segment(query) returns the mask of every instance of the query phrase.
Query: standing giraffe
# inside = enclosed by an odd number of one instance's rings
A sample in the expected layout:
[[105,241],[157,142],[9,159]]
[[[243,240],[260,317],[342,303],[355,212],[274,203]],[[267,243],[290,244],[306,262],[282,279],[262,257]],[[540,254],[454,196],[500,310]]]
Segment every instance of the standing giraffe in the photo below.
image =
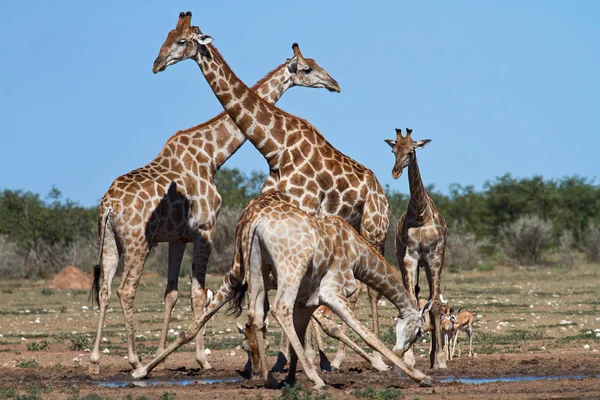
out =
[[[263,193],[277,189],[288,195],[293,205],[310,214],[320,216],[339,215],[359,232],[369,243],[383,255],[389,219],[389,207],[384,191],[373,172],[336,149],[306,120],[289,114],[262,100],[237,77],[214,46],[210,45],[212,38],[202,33],[197,26],[190,26],[191,12],[180,14],[177,27],[169,33],[154,64],[153,72],[163,71],[166,67],[189,58],[196,61],[214,93],[228,114],[268,162],[270,174],[262,189]],[[379,335],[377,301],[380,295],[369,288],[374,332]],[[331,366],[338,368],[344,357],[342,346]],[[302,59],[298,47],[294,43],[293,48],[297,58]],[[309,73],[313,67],[307,62],[302,73]],[[359,290],[352,301],[354,305],[358,298]]]
[[[95,271],[93,293],[100,308],[100,315],[96,340],[90,359],[90,372],[99,374],[100,346],[106,311],[110,300],[112,283],[121,254],[124,254],[125,267],[121,284],[117,292],[124,311],[128,346],[128,361],[136,369],[139,365],[139,359],[135,351],[135,339],[133,323],[133,303],[135,291],[148,253],[157,242],[169,242],[168,282],[165,292],[165,314],[158,351],[164,349],[172,310],[178,298],[178,281],[179,271],[187,242],[195,242],[192,269],[192,306],[195,316],[201,315],[201,306],[205,304],[204,295],[206,268],[212,245],[217,216],[222,202],[214,182],[214,174],[247,140],[228,115],[223,112],[206,123],[178,132],[170,138],[155,159],[147,165],[116,178],[102,200],[99,209],[100,256]],[[252,87],[267,103],[274,103],[293,85],[339,91],[338,83],[312,59],[301,59],[294,55]],[[211,368],[203,349],[203,336],[199,335],[196,345],[196,359],[202,368]],[[312,66],[310,71],[301,71],[298,65],[308,61]],[[100,273],[104,280],[100,288]]]
[[[292,348],[287,383],[294,384],[297,361],[300,360],[305,373],[318,389],[324,388],[325,384],[304,352],[305,331],[318,305],[326,305],[360,336],[372,348],[382,354],[412,379],[424,386],[433,386],[432,379],[402,361],[401,356],[421,334],[425,326],[424,314],[430,310],[427,305],[421,313],[403,286],[401,279],[380,254],[339,216],[320,218],[312,216],[291,205],[287,195],[274,189],[252,200],[241,215],[236,228],[236,247],[232,267],[203,315],[195,320],[167,349],[148,364],[133,372],[135,378],[142,378],[168,355],[193,338],[211,316],[228,301],[233,301],[233,310],[240,314],[246,291],[249,298],[248,318],[256,333],[263,330],[269,300],[267,295],[270,275],[276,277],[278,289],[270,313],[277,321],[288,338]],[[357,281],[361,281],[387,298],[397,309],[399,314],[396,323],[396,344],[391,352],[380,339],[354,316],[348,298],[358,288]],[[257,334],[256,339],[262,376],[268,384],[271,380],[266,365],[265,342],[263,335]]]
[[[401,175],[404,168],[408,167],[409,184],[411,195],[407,210],[398,221],[396,236],[396,253],[403,280],[405,287],[416,303],[418,292],[418,273],[419,267],[424,267],[430,290],[430,297],[432,301],[431,320],[434,326],[430,356],[430,368],[435,366],[441,369],[446,369],[446,356],[443,350],[443,341],[441,327],[442,304],[440,299],[441,291],[441,274],[443,265],[446,240],[446,224],[424,186],[419,171],[416,155],[416,149],[425,147],[431,140],[424,140],[414,141],[411,137],[412,130],[408,129],[404,138],[400,129],[396,129],[397,136],[395,140],[385,140],[391,147],[396,159],[392,172],[393,179],[398,179]],[[408,365],[414,366],[415,360],[412,348],[403,356]]]

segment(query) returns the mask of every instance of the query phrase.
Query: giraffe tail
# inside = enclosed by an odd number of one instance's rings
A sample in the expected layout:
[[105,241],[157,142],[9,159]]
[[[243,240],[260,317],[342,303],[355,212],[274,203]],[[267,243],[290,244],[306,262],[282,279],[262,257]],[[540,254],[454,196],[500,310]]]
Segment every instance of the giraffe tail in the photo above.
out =
[[107,221],[109,216],[113,209],[109,207],[104,214],[102,218],[99,222],[99,232],[100,236],[99,249],[98,263],[93,267],[93,281],[92,286],[89,293],[88,300],[89,302],[91,300],[93,307],[100,304],[99,298],[100,292],[100,278],[102,270],[102,256],[104,244],[106,229]]
[[250,226],[241,233],[241,239],[239,244],[238,242],[235,250],[241,253],[239,258],[240,262],[240,271],[243,275],[243,279],[240,284],[237,285],[234,296],[230,302],[230,305],[228,309],[228,313],[236,317],[240,316],[242,312],[246,295],[248,289],[249,261],[251,256],[255,233],[257,228],[261,221],[259,218],[255,223]]

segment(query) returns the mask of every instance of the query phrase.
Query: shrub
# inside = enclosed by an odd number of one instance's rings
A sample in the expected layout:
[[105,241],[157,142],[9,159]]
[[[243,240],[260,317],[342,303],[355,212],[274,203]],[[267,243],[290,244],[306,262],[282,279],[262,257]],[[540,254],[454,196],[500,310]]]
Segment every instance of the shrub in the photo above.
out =
[[209,268],[210,272],[221,273],[225,273],[230,269],[233,257],[235,246],[235,227],[243,209],[237,208],[223,207],[220,211],[217,221],[214,242],[209,263]]
[[596,262],[600,261],[600,226],[594,225],[590,223],[585,231],[583,241],[587,256],[590,261]]
[[89,348],[90,346],[90,340],[88,337],[82,336],[72,336],[69,338],[72,344],[68,347],[72,350],[75,350],[82,351]]
[[30,360],[23,360],[19,361],[16,365],[16,367],[21,368],[39,368],[40,364],[39,364],[38,360],[34,359]]
[[484,240],[478,240],[474,234],[467,231],[459,225],[455,225],[452,229],[448,231],[447,237],[444,263],[452,271],[456,271],[467,268],[472,269],[478,266],[481,260],[481,255],[480,251],[482,247],[488,245],[488,241]]
[[38,351],[46,349],[48,345],[48,342],[44,340],[43,341],[37,342],[33,342],[28,344],[27,347],[28,351]]
[[542,220],[541,218],[535,215],[520,216],[516,221],[503,225],[500,229],[500,238],[505,256],[511,261],[526,265],[531,265],[539,262],[545,248],[548,244],[551,238],[552,226],[551,222]]
[[559,249],[558,247],[559,255],[559,263],[563,266],[570,268],[572,268],[575,260],[575,240],[572,231],[568,230],[564,230],[559,239]]
[[403,396],[398,389],[392,388],[388,388],[378,391],[370,386],[362,390],[356,388],[353,394],[356,398],[363,399],[386,400],[395,400]]
[[7,279],[12,278],[19,278],[23,277],[23,267],[25,260],[24,256],[20,253],[16,244],[10,241],[7,236],[0,235],[0,276],[1,276]]

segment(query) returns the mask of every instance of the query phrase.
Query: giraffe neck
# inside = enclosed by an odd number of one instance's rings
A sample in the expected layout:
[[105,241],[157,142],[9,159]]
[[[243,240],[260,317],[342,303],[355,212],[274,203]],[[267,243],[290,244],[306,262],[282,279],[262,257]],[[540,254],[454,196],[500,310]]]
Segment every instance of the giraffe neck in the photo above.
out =
[[408,166],[408,173],[410,192],[411,195],[409,203],[409,208],[414,212],[412,213],[421,220],[430,217],[429,196],[424,186],[421,178],[416,155],[415,153]]
[[[243,144],[248,139],[240,130],[233,120],[227,116],[223,119],[224,129],[221,129],[216,132],[217,137],[216,139],[217,143],[221,142],[228,143],[224,146],[216,146],[214,154],[212,158],[215,164],[215,169],[219,169]],[[290,74],[286,64],[282,64],[251,88],[251,90],[259,95],[265,101],[270,104],[275,104],[288,89],[293,86]]]
[[[411,308],[415,309],[415,305],[411,301],[407,291],[404,287],[401,279],[396,272],[375,249],[374,249],[361,237],[355,234],[357,244],[358,256],[354,263],[353,271],[355,277],[388,299],[399,311],[401,315]],[[352,252],[346,252],[348,255]]]
[[271,127],[275,124],[283,124],[284,114],[278,111],[264,102],[237,77],[214,46],[208,45],[199,49],[196,61],[210,86],[227,113],[246,137],[250,140],[266,159],[272,169],[277,167],[280,146],[283,142],[283,130],[280,130],[278,137],[274,136]]

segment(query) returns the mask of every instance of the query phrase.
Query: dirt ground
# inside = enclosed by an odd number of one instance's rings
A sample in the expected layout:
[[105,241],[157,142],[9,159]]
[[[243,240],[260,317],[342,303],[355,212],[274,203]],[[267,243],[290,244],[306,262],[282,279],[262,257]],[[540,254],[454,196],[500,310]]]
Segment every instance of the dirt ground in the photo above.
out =
[[[600,298],[599,266],[582,264],[571,270],[556,268],[520,268],[497,267],[491,270],[456,273],[444,272],[445,295],[452,304],[471,311],[475,317],[473,348],[477,355],[468,358],[468,344],[465,336],[461,336],[463,355],[448,362],[448,371],[429,370],[425,357],[428,346],[427,337],[416,345],[417,367],[434,378],[434,388],[421,388],[392,369],[383,373],[370,370],[363,360],[351,353],[340,371],[320,373],[330,388],[322,393],[313,392],[312,397],[349,398],[463,399],[600,399]],[[134,385],[125,355],[123,319],[117,297],[113,298],[105,327],[100,376],[90,376],[87,372],[91,344],[96,330],[98,314],[87,301],[87,290],[48,290],[43,282],[0,281],[0,398],[117,399],[182,399],[213,398],[217,399],[308,398],[305,393],[263,389],[260,381],[245,381],[240,374],[246,360],[234,319],[220,312],[207,327],[206,339],[213,370],[200,371],[194,359],[193,347],[190,343],[167,359],[166,369],[153,371],[148,382],[159,381],[214,379],[237,379],[237,382],[178,386],[162,383],[157,386],[139,387]],[[166,279],[145,273],[136,298],[136,317],[137,348],[144,362],[150,360],[156,348],[163,312],[162,296]],[[173,336],[191,322],[188,278],[181,278],[181,292],[171,325]],[[553,376],[585,378],[471,384],[445,381],[449,378],[495,378]],[[382,338],[389,346],[394,339],[392,328],[395,310],[384,300],[381,304]],[[369,318],[366,294],[359,303],[358,314],[365,323]],[[130,381],[125,388],[102,387],[99,383]],[[312,387],[301,370],[298,374],[299,383],[306,389]],[[269,326],[274,344],[278,342],[280,333],[277,326]],[[326,338],[327,352],[332,358],[337,344]],[[208,281],[211,288],[217,288],[221,277],[211,276]],[[276,345],[269,350],[270,362],[275,363]]]

